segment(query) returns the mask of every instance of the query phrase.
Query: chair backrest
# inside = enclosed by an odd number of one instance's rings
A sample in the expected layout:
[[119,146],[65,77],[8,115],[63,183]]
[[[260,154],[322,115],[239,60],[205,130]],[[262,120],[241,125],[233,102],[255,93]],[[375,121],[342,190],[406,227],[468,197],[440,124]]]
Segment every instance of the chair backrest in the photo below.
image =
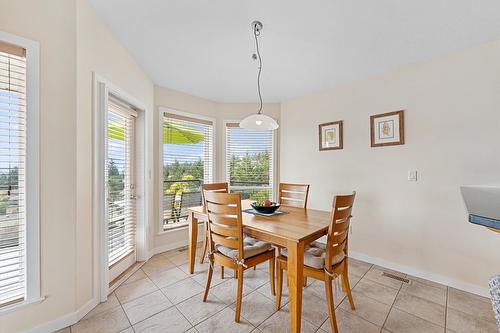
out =
[[[212,183],[202,184],[202,192],[204,193],[205,191],[210,192],[225,193],[229,193],[229,187],[227,182],[223,182],[225,183]],[[203,205],[205,205],[205,199],[203,194]]]
[[355,191],[350,195],[336,195],[333,200],[331,216],[331,220],[328,232],[326,256],[325,259],[325,265],[328,269],[332,266],[333,258],[339,255],[343,254],[347,256],[348,244],[348,236],[352,209],[356,193]]
[[221,193],[204,191],[204,195],[205,199],[208,218],[208,226],[211,252],[215,251],[215,244],[221,245],[230,249],[238,250],[238,260],[244,259],[242,215],[241,206],[241,198],[239,193]]
[[302,208],[306,208],[307,206],[308,194],[310,185],[306,184],[299,184],[279,183],[279,204],[286,206],[290,206]]

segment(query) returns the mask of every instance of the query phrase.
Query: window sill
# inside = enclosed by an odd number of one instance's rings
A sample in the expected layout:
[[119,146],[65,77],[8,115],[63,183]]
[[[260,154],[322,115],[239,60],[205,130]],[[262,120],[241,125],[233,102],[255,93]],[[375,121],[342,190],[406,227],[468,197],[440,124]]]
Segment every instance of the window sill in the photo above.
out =
[[[189,223],[184,223],[186,224],[181,224],[177,226],[172,227],[168,229],[164,230],[158,232],[157,235],[161,236],[162,235],[168,234],[174,232],[187,229],[189,228]],[[199,226],[205,223],[204,222],[203,220],[199,221],[198,222],[198,226]]]
[[22,302],[15,303],[4,307],[0,307],[0,315],[4,315],[21,309],[27,307],[31,305],[40,303],[44,301],[46,297],[40,297],[35,299],[20,301]]

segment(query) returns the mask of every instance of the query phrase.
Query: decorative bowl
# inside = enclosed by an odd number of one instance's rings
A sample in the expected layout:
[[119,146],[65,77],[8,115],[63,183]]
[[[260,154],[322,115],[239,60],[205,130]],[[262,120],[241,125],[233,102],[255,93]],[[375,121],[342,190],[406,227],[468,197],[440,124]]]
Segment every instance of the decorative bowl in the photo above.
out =
[[256,202],[252,202],[254,203],[251,203],[252,208],[261,213],[267,214],[271,214],[275,212],[280,206],[280,204],[273,202],[272,202],[270,206],[258,206]]

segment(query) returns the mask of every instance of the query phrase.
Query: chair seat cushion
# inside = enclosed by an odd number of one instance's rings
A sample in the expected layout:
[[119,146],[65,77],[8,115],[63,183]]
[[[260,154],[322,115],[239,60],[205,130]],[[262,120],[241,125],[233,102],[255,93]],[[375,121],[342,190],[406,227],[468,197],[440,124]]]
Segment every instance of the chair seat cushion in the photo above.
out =
[[[244,249],[244,259],[246,259],[265,252],[271,249],[272,247],[270,243],[265,242],[246,236],[245,236],[243,241]],[[217,251],[223,254],[228,257],[233,259],[238,257],[238,250],[229,248],[218,244],[215,245]]]
[[[317,269],[323,269],[325,264],[326,250],[326,244],[318,242],[313,242],[304,248],[304,265]],[[342,252],[333,258],[333,265],[337,264],[343,261],[346,255]],[[281,254],[287,258],[287,249],[285,248],[281,250]]]

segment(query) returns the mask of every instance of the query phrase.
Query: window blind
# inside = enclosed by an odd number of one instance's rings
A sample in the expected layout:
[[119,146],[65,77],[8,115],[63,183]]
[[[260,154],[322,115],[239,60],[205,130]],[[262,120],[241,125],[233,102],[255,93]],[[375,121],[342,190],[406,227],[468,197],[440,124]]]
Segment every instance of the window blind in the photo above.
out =
[[176,226],[181,222],[186,222],[188,213],[186,208],[201,205],[201,184],[213,182],[213,165],[214,161],[213,150],[213,122],[209,120],[194,118],[171,113],[165,113],[163,121],[163,230]]
[[237,192],[241,193],[243,199],[261,200],[268,199],[272,199],[274,184],[273,180],[274,160],[274,144],[273,131],[269,130],[264,131],[240,128],[237,123],[226,123],[226,178],[230,186],[231,192]]
[[26,226],[25,203],[25,173],[26,131],[25,123],[26,113],[26,65],[25,50],[16,46],[0,42],[0,305],[7,305],[26,298]]
[[135,250],[136,214],[134,161],[135,111],[130,107],[111,97],[108,102],[107,137],[107,153],[105,173],[107,189],[108,247],[108,264],[111,266]]

